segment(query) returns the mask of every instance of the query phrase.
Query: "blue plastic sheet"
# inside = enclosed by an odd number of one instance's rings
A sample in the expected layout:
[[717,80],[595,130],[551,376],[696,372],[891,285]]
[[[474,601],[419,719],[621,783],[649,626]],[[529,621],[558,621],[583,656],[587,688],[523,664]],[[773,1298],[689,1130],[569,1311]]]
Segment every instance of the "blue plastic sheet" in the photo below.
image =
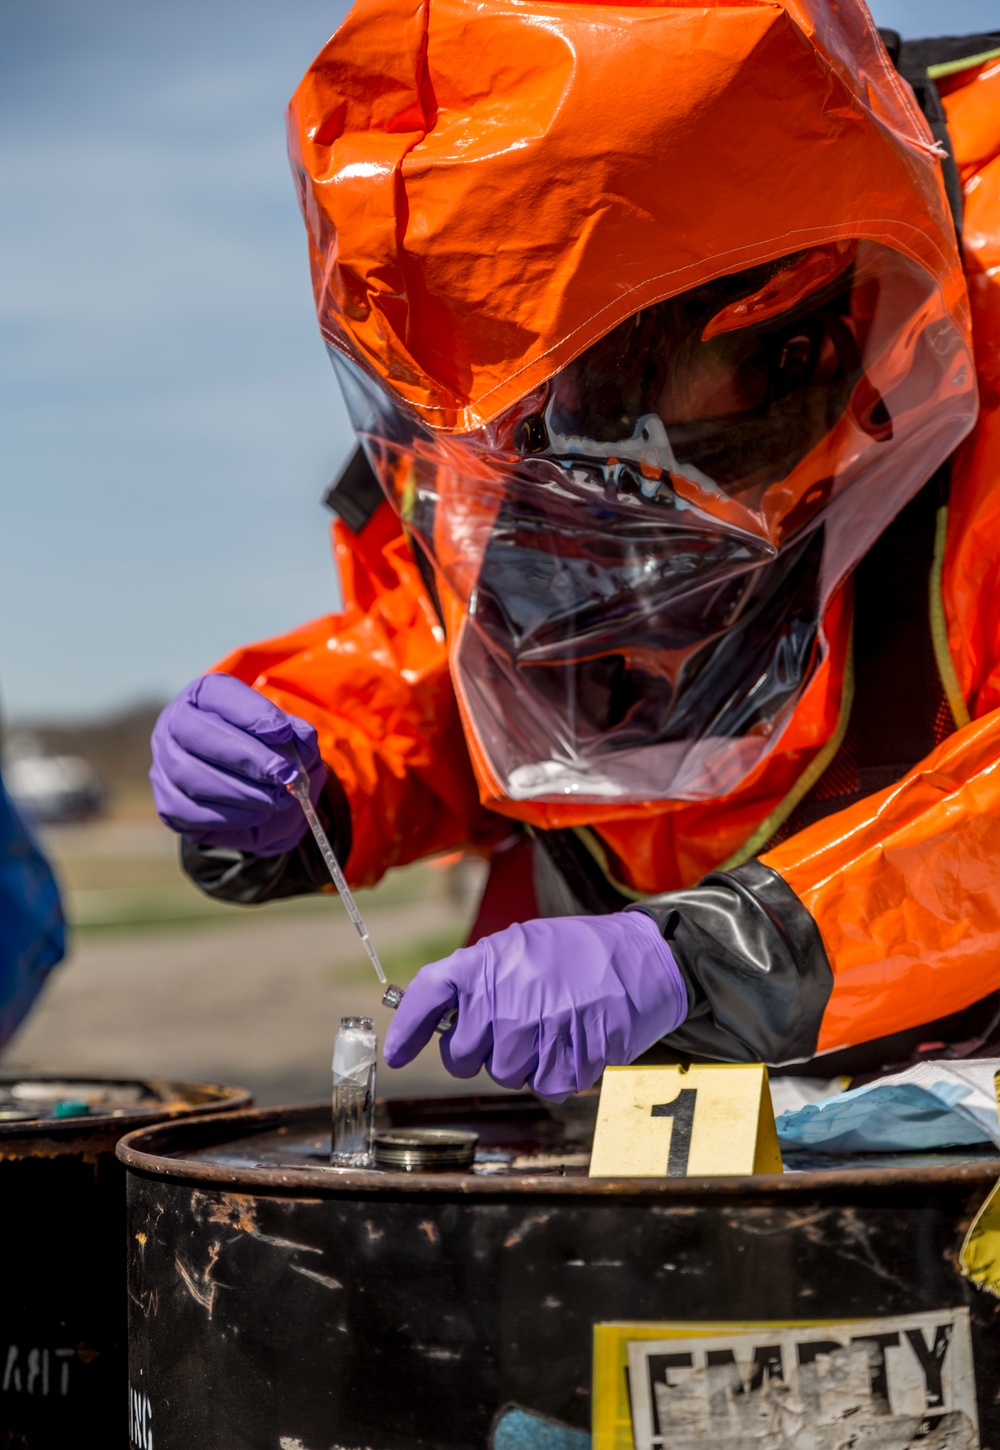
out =
[[501,1412],[493,1428],[490,1444],[492,1450],[589,1450],[592,1438],[588,1432],[576,1429],[511,1404]]
[[903,1072],[780,1114],[776,1125],[781,1144],[834,1154],[910,1151],[993,1143],[1000,1148],[1000,1133],[995,1078],[1000,1066],[1000,1059],[925,1062]]
[[0,781],[0,1046],[7,1042],[28,1012],[52,968],[62,959],[65,949],[65,926],[58,890],[52,870]]

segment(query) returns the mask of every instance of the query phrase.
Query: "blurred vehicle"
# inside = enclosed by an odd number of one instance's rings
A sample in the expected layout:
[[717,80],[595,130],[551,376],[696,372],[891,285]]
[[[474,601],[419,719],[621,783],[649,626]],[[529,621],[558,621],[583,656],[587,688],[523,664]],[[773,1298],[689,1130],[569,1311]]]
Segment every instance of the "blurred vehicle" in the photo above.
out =
[[28,733],[15,733],[9,738],[6,751],[5,774],[7,789],[14,802],[29,819],[44,824],[86,821],[104,813],[108,794],[98,773],[88,761],[78,756],[48,754],[39,740]]

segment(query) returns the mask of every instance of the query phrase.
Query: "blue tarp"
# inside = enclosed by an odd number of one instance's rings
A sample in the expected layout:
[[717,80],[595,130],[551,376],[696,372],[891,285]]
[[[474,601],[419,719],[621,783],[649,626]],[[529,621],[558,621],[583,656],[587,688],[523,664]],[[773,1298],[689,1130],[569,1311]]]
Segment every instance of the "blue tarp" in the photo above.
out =
[[489,1450],[590,1450],[591,1442],[590,1434],[511,1404],[501,1411],[493,1428]]
[[833,1154],[926,1151],[992,1142],[1000,1148],[996,1079],[1000,1068],[1000,1059],[926,1061],[900,1073],[781,1114],[776,1121],[780,1144]]
[[0,779],[0,1047],[12,1036],[30,1009],[50,970],[62,959],[65,949],[65,925],[57,886],[50,867],[27,826],[15,808]]

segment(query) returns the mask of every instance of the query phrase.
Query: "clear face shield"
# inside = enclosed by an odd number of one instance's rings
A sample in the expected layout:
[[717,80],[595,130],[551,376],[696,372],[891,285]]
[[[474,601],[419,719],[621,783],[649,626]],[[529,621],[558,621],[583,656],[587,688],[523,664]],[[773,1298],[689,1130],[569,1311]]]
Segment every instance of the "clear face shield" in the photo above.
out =
[[734,790],[775,745],[827,647],[822,620],[830,596],[880,532],[966,434],[976,413],[972,360],[932,278],[913,261],[876,243],[848,241],[802,252],[713,281],[635,313],[497,420],[472,433],[439,434],[415,420],[360,368],[332,352],[354,424],[390,501],[462,613],[449,641],[453,676],[467,722],[504,795],[513,800],[645,801],[718,797]]

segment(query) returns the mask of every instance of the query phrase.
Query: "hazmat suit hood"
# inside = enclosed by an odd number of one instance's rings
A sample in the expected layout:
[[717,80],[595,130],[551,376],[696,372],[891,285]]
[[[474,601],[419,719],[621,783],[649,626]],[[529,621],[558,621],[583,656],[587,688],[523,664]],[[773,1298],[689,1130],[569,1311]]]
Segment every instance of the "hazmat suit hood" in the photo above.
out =
[[854,563],[972,426],[976,404],[965,288],[933,141],[909,90],[894,72],[863,4],[800,0],[715,6],[504,3],[483,7],[461,0],[361,0],[307,73],[290,107],[290,146],[307,224],[318,314],[356,427],[385,491],[434,568],[463,721],[484,799],[695,800],[734,791],[785,736],[802,699],[830,657],[829,613]]

